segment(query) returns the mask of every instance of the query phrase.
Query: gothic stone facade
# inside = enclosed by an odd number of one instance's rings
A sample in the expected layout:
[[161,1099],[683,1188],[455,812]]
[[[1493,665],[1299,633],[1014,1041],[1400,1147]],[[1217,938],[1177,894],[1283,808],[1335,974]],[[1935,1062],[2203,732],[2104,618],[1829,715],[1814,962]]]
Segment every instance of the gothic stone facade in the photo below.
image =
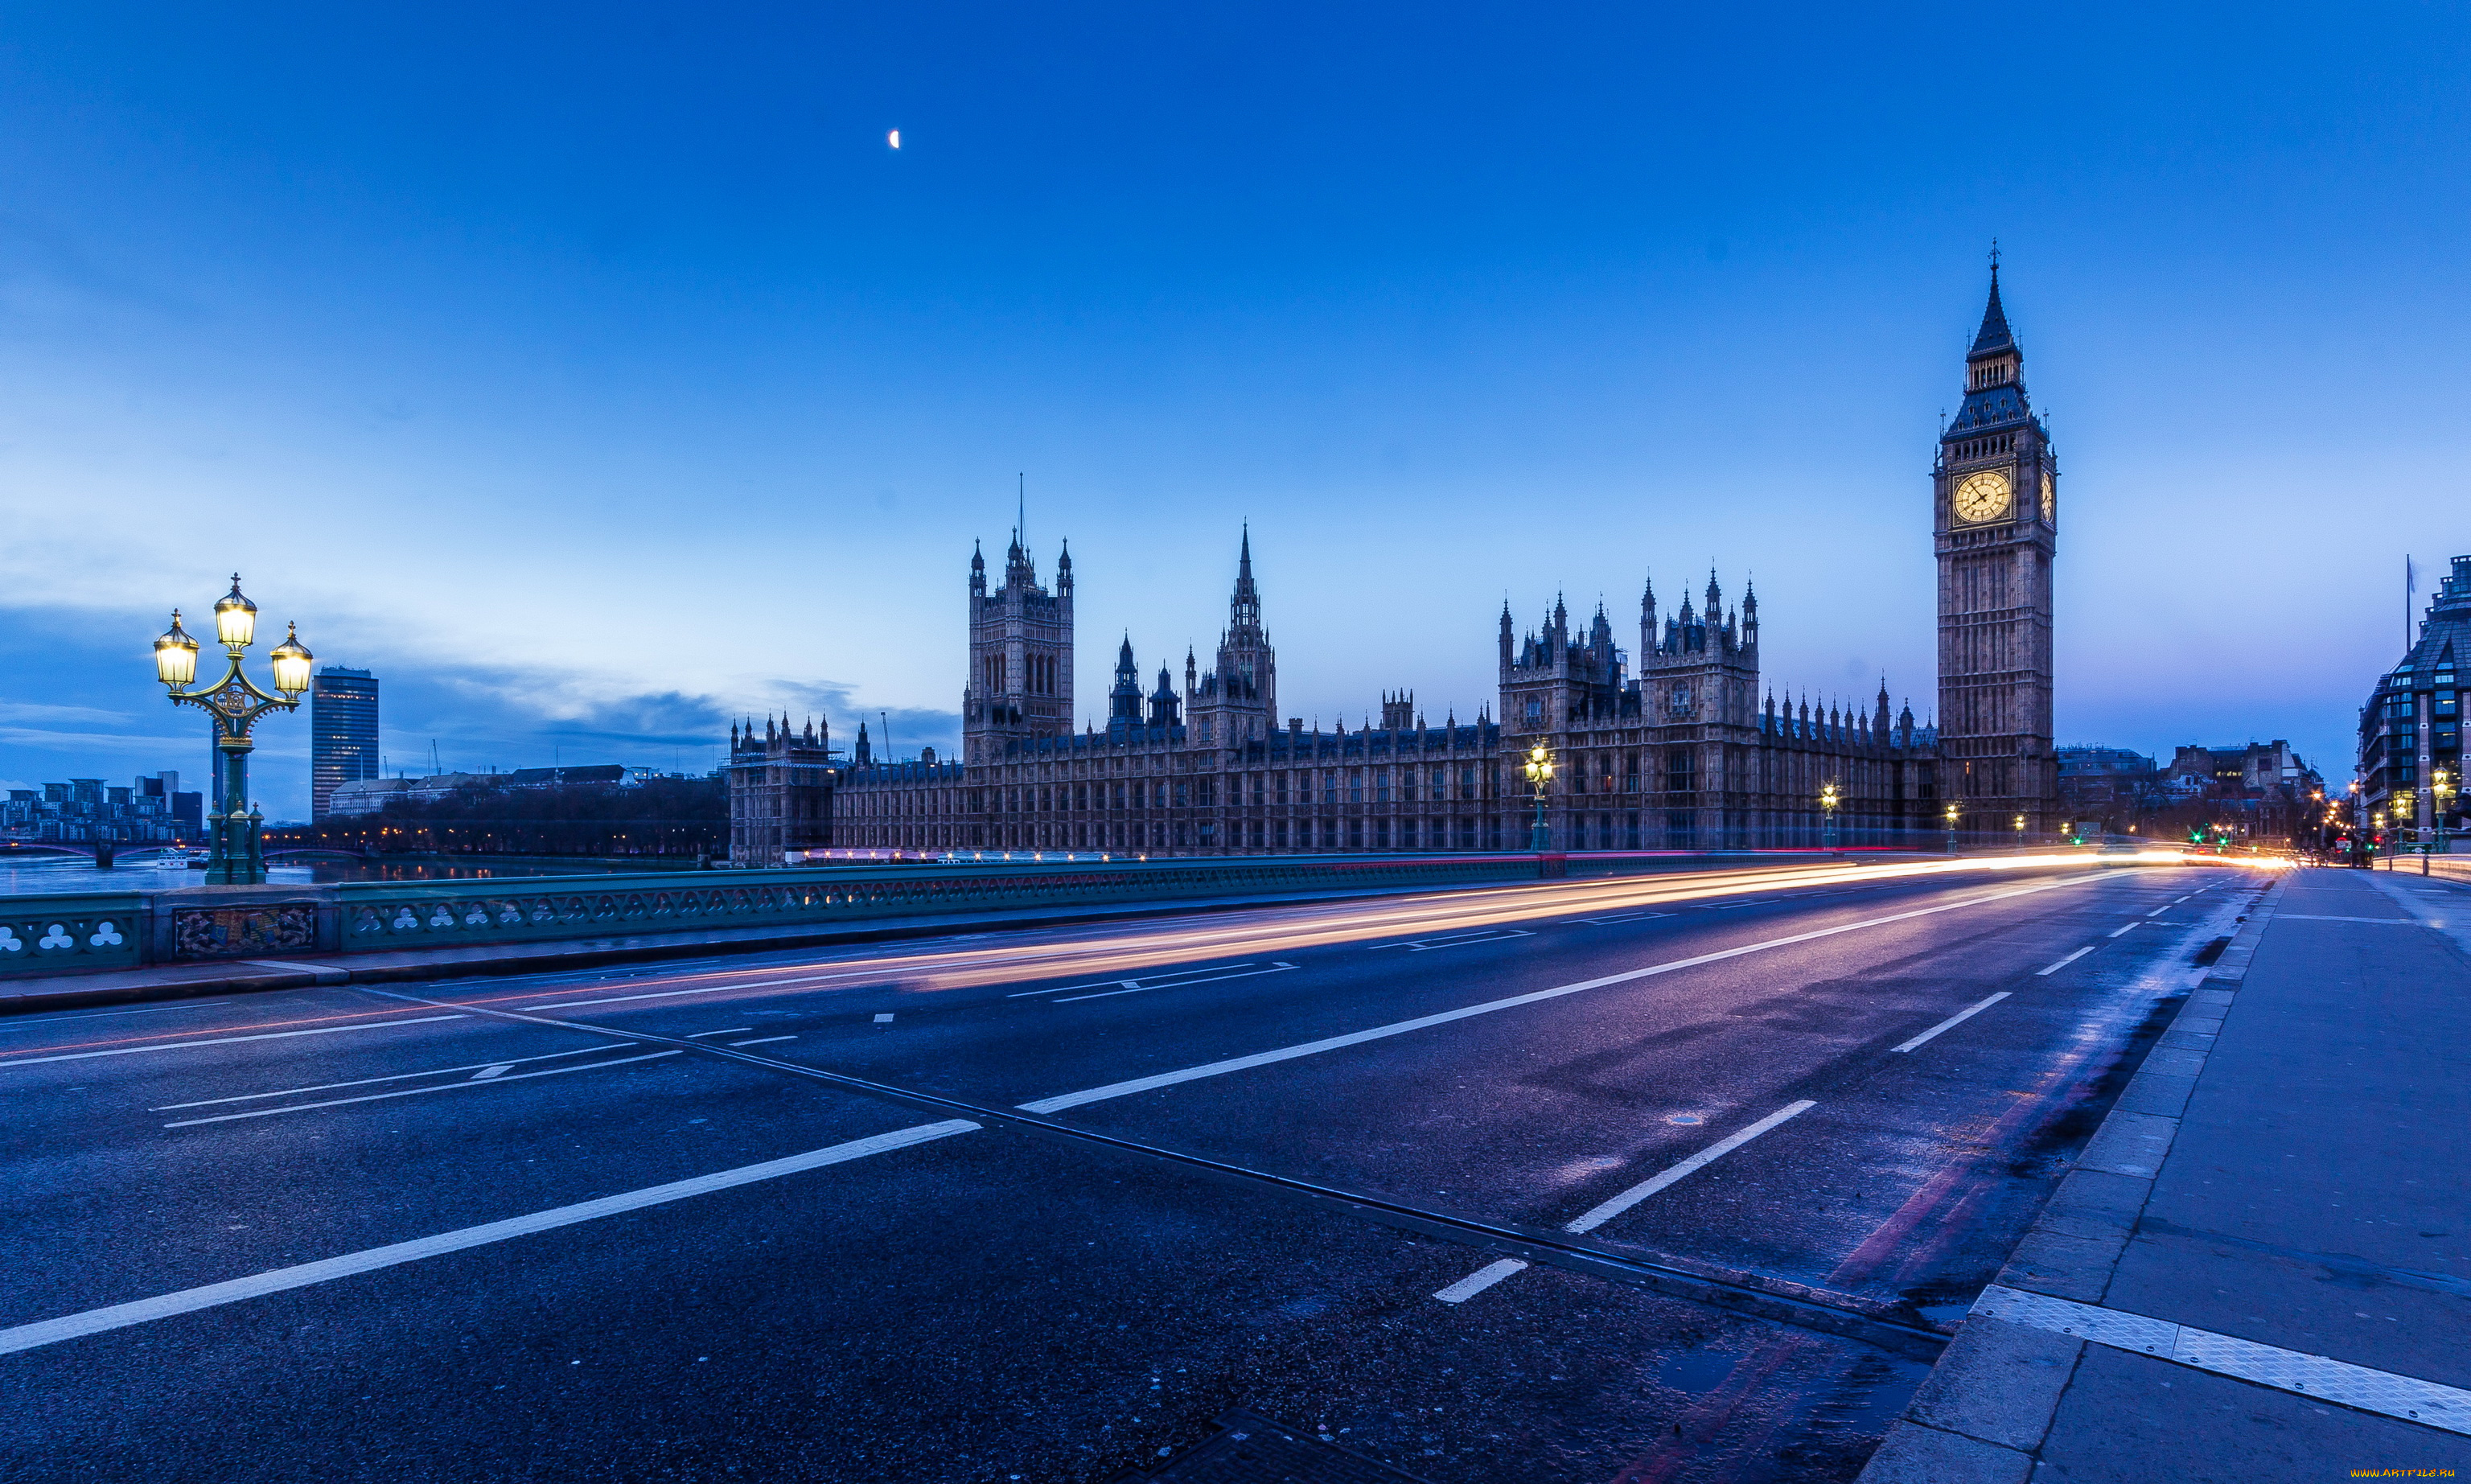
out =
[[1635,669],[1602,608],[1579,629],[1561,601],[1522,635],[1506,604],[1498,631],[1498,709],[1431,726],[1405,693],[1382,697],[1379,725],[1321,730],[1278,715],[1275,661],[1246,534],[1213,668],[1188,652],[1181,688],[1165,667],[1145,693],[1129,638],[1118,648],[1105,728],[1073,726],[1072,565],[1066,550],[1047,589],[1017,532],[992,590],[982,554],[972,556],[960,760],[876,761],[863,726],[846,762],[819,730],[793,731],[788,719],[732,733],[732,860],[768,865],[797,848],[1212,856],[1278,853],[1526,849],[1536,810],[1519,765],[1541,740],[1560,764],[1545,813],[1555,850],[1705,850],[1819,844],[1822,786],[1836,786],[1842,843],[1921,845],[1938,839],[1951,800],[1967,831],[2007,836],[2018,814],[2037,833],[2059,822],[2050,704],[2051,586],[2056,473],[2044,430],[2029,412],[1995,278],[1968,362],[1966,406],[1943,437],[1932,485],[1940,579],[1941,726],[1918,728],[1909,707],[1892,717],[1885,684],[1866,710],[1778,703],[1761,686],[1756,596],[1730,608],[1714,574],[1699,600],[1660,613],[1651,585],[1642,593]]

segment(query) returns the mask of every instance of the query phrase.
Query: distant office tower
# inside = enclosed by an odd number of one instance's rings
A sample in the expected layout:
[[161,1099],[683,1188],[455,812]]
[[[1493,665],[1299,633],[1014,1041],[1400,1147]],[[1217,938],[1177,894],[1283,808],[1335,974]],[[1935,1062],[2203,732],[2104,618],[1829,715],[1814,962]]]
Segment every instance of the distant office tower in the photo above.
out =
[[366,671],[327,665],[312,680],[312,819],[319,822],[328,816],[332,795],[341,784],[379,777],[378,681]]

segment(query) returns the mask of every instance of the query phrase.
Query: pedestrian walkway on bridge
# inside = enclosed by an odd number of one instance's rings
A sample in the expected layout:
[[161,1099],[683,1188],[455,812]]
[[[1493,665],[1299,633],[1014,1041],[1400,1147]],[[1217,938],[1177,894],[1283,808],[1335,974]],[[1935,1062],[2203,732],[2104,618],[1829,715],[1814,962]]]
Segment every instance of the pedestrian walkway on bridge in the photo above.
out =
[[1864,1484],[1989,1484],[1992,1481],[2263,1480],[2471,1476],[2471,884],[2397,873],[2314,869],[2295,872],[2268,896],[2190,1000],[1863,1475]]

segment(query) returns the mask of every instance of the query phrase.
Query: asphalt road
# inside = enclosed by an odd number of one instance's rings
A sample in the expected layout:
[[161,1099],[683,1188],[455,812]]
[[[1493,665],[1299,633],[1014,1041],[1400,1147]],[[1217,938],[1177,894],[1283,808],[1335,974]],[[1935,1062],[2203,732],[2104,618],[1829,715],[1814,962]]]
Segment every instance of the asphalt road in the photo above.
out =
[[1777,877],[1570,883],[439,986],[421,994],[341,988],[1,1020],[0,1469],[8,1478],[1107,1480],[1161,1465],[1236,1405],[1306,1428],[1434,1482],[1849,1479],[1928,1367],[1913,1334],[1954,1318],[1988,1280],[2191,974],[2260,883],[2239,869],[2171,867],[1924,872],[1819,867]]

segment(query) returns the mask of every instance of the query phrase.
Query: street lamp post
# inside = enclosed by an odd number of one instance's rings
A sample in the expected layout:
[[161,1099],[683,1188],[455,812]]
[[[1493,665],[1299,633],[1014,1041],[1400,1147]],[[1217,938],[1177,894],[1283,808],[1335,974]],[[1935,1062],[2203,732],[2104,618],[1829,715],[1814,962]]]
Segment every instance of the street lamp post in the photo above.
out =
[[1947,832],[1946,851],[1952,856],[1958,852],[1957,827],[1960,816],[1960,807],[1952,802],[1943,812]]
[[2027,825],[2027,815],[2018,813],[2013,819],[2013,829],[2015,830],[2018,846],[2021,848],[2025,841],[2025,832]]
[[[2432,776],[2432,790],[2435,806],[2432,821],[2433,835],[2430,854],[2440,854],[2445,852],[2444,827],[2451,801],[2457,791],[2455,784],[2445,769],[2436,769]],[[2428,857],[2423,856],[2423,874],[2429,874]]]
[[200,644],[182,628],[178,609],[174,611],[172,628],[153,643],[157,674],[175,704],[193,704],[209,713],[216,745],[224,808],[211,813],[211,845],[206,884],[258,884],[267,881],[262,840],[262,814],[247,802],[247,756],[254,745],[250,734],[256,720],[269,710],[296,710],[299,696],[310,688],[311,652],[299,643],[294,626],[270,653],[276,695],[261,690],[243,672],[242,658],[253,641],[256,607],[242,593],[237,573],[229,593],[215,605],[216,638],[227,652],[227,673],[207,687],[186,690],[196,678]]
[[1838,845],[1837,813],[1841,800],[1837,783],[1829,782],[1822,786],[1819,796],[1824,817],[1823,847],[1833,851]]
[[1545,813],[1547,789],[1556,769],[1548,745],[1540,739],[1528,752],[1524,766],[1526,774],[1534,792],[1536,813],[1531,840],[1531,848],[1541,855],[1549,852],[1549,830]]

